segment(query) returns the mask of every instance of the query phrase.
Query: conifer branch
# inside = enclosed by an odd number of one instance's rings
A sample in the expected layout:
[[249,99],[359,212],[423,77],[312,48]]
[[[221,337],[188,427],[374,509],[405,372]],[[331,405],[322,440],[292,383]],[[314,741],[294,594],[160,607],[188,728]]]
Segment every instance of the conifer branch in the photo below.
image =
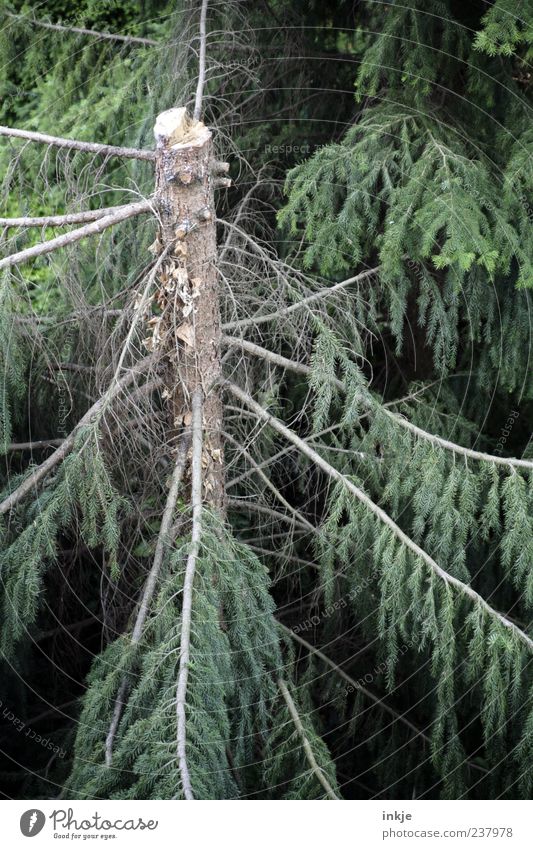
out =
[[325,791],[327,796],[333,800],[339,800],[337,796],[317,762],[306,734],[292,697],[284,681],[279,678],[278,685],[285,701],[292,719],[300,737],[305,754],[313,772]]
[[303,638],[290,628],[278,621],[279,627],[289,636],[319,658],[342,678],[352,687],[365,695],[370,700],[395,719],[408,727],[417,737],[421,737],[424,741],[430,744],[431,740],[424,732],[419,729],[404,716],[396,711],[374,694],[356,681],[321,651]]
[[7,228],[30,227],[59,227],[90,222],[123,209],[128,205],[117,206],[60,215],[55,215],[36,217],[0,218],[0,225]]
[[89,142],[53,136],[37,132],[4,126],[0,126],[0,136],[19,138],[54,146],[61,148],[81,151],[107,157],[110,156],[151,161],[155,159],[155,151],[115,146],[101,143]]
[[[364,695],[377,706],[387,713],[395,720],[403,724],[413,732],[414,736],[413,740],[420,738],[429,745],[431,745],[431,738],[423,731],[415,725],[402,714],[396,711],[385,702],[354,679],[349,675],[339,666],[320,650],[307,641],[294,631],[278,621],[278,625],[281,630],[321,660],[341,677],[350,686]],[[471,768],[486,774],[489,772],[486,768],[469,760],[467,763]]]
[[432,557],[413,541],[394,521],[390,516],[348,478],[329,463],[288,427],[258,404],[250,395],[231,382],[226,380],[224,384],[232,394],[259,417],[289,441],[311,460],[329,477],[339,482],[385,525],[389,528],[405,547],[421,560],[446,584],[452,586],[479,606],[490,618],[495,619],[508,630],[530,650],[533,650],[533,640],[519,628],[502,614],[493,609],[473,588],[448,573],[434,561]]
[[461,446],[443,438],[430,433],[417,426],[401,415],[393,412],[383,407],[379,408],[391,419],[397,424],[411,432],[422,439],[440,447],[453,453],[459,455],[479,461],[491,463],[507,467],[524,468],[524,469],[533,470],[533,461],[523,459],[502,457],[495,455],[482,452]]
[[189,667],[193,585],[202,532],[202,516],[203,510],[202,495],[203,401],[203,389],[197,386],[192,395],[192,421],[191,425],[192,437],[191,487],[192,519],[191,545],[187,560],[183,587],[179,668],[176,695],[177,735],[177,757],[185,800],[195,800],[187,761],[186,744],[186,701]]
[[159,42],[149,38],[130,36],[98,31],[69,25],[62,25],[41,20],[34,17],[29,17],[9,12],[5,12],[6,16],[42,28],[54,31],[86,35],[101,40],[106,40],[117,41],[129,44],[139,44],[143,46],[159,46]]
[[[185,434],[179,447],[165,507],[159,531],[153,563],[145,583],[142,597],[132,633],[131,644],[136,646],[140,641],[151,601],[154,593],[166,550],[173,542],[171,530],[173,517],[179,492],[180,485],[185,471],[190,440],[190,434]],[[107,767],[111,766],[115,736],[119,725],[123,707],[128,693],[128,682],[125,677],[121,683],[115,702],[112,718],[105,745],[105,761]]]
[[148,199],[134,203],[129,204],[101,217],[97,220],[82,227],[3,258],[0,262],[0,269],[19,265],[37,257],[61,248],[87,237],[99,234],[108,228],[137,215],[148,212],[152,210],[152,203]]
[[199,72],[195,100],[195,104],[193,117],[196,121],[200,120],[202,108],[203,91],[205,83],[206,65],[206,40],[207,36],[206,27],[206,20],[208,0],[202,0],[199,31],[200,37],[199,66]]
[[304,307],[316,301],[327,297],[355,283],[358,283],[378,274],[382,266],[377,266],[333,285],[319,290],[297,302],[277,311],[265,315],[261,315],[229,322],[222,325],[222,330],[224,331],[253,326],[277,320],[283,318]]
[[19,487],[0,503],[0,515],[4,515],[14,507],[45,478],[49,475],[58,464],[62,462],[74,447],[77,435],[85,427],[92,423],[95,418],[102,414],[107,404],[115,398],[121,391],[132,383],[135,377],[150,365],[154,360],[153,356],[149,356],[138,362],[97,401],[93,404],[66,438],[61,442],[60,446],[21,483]]
[[[508,458],[482,452],[464,447],[426,431],[411,422],[403,416],[387,409],[387,405],[379,405],[379,410],[400,426],[410,431],[420,438],[451,452],[477,461],[491,463],[507,467],[524,468],[533,471],[533,461],[515,458]],[[303,375],[310,376],[312,372],[310,367],[277,354],[256,344],[237,337],[223,335],[221,340],[223,344],[238,347],[256,356],[283,368]],[[336,387],[345,393],[346,389],[344,382],[333,377],[332,381]]]

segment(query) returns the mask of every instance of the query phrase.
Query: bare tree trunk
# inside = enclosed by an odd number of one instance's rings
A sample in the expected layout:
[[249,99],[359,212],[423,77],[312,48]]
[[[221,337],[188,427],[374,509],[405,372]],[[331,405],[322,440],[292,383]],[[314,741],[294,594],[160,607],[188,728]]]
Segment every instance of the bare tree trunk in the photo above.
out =
[[160,217],[159,250],[171,246],[161,279],[157,299],[162,311],[161,321],[151,320],[154,331],[153,346],[163,346],[171,361],[170,391],[174,428],[190,425],[192,397],[199,386],[203,392],[203,419],[204,441],[202,464],[204,502],[222,512],[224,508],[224,473],[221,432],[222,420],[220,340],[221,336],[218,282],[216,263],[216,223],[214,203],[215,173],[223,168],[214,158],[212,134],[201,121],[191,119],[184,109],[171,109],[158,116],[154,130],[156,141],[156,188],[155,203]]

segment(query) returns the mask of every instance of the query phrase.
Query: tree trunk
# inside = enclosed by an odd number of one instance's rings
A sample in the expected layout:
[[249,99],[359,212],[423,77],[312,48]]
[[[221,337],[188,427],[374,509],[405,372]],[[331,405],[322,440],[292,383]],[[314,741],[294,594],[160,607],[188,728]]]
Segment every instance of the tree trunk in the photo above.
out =
[[168,250],[168,256],[159,279],[160,286],[156,297],[162,315],[151,319],[152,332],[151,347],[163,349],[168,356],[170,365],[168,386],[174,429],[178,431],[191,424],[191,397],[198,386],[203,390],[203,497],[205,502],[220,511],[224,510],[224,470],[221,439],[222,407],[219,379],[221,375],[220,344],[220,317],[218,279],[216,264],[216,223],[214,203],[215,171],[221,168],[214,158],[212,135],[202,122],[190,118],[184,108],[167,110],[158,116],[154,130],[156,141],[156,202],[160,223],[157,251]]

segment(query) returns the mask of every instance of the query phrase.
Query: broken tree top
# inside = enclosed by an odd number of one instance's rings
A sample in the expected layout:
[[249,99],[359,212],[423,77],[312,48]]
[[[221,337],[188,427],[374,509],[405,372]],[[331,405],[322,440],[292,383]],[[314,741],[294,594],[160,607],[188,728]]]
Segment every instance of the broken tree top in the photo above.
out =
[[189,115],[185,107],[167,109],[158,115],[154,128],[154,134],[157,147],[163,146],[165,147],[187,145],[198,143],[203,143],[211,137],[211,133],[202,121],[196,120]]

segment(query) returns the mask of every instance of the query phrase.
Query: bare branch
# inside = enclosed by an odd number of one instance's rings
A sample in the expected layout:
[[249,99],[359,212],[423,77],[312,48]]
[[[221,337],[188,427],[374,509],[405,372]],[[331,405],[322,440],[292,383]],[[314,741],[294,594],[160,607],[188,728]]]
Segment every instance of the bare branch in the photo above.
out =
[[238,328],[253,326],[283,318],[295,311],[307,306],[317,300],[328,297],[337,292],[355,283],[358,283],[379,273],[381,267],[377,266],[331,286],[319,290],[297,302],[282,309],[266,315],[261,315],[230,322],[222,325],[222,330],[234,330]]
[[74,26],[67,26],[48,22],[37,19],[33,17],[27,17],[9,12],[5,12],[6,16],[15,19],[20,20],[45,29],[62,32],[80,34],[104,40],[118,41],[124,43],[128,43],[139,44],[145,46],[159,46],[159,42],[152,39],[102,32]]
[[115,156],[140,160],[155,160],[155,151],[136,149],[91,142],[87,142],[53,136],[37,132],[18,129],[5,126],[0,126],[0,135],[25,139],[62,148],[82,151],[103,156]]
[[202,432],[203,392],[202,387],[197,387],[192,394],[192,464],[191,468],[192,488],[191,498],[192,502],[192,529],[190,550],[187,560],[183,588],[179,670],[176,697],[177,733],[177,751],[179,768],[185,800],[194,800],[186,752],[186,701],[189,665],[193,585],[202,531],[202,458],[203,436]]
[[[301,363],[294,361],[270,351],[256,344],[240,338],[226,335],[221,336],[221,342],[226,345],[238,347],[273,364],[294,372],[307,376],[311,375],[311,368]],[[332,382],[342,391],[346,390],[341,380],[334,379]]]
[[102,413],[106,405],[112,400],[125,388],[133,382],[134,378],[153,362],[153,356],[149,356],[140,361],[134,366],[101,397],[85,414],[71,432],[62,442],[60,446],[22,482],[18,488],[8,496],[4,500],[0,505],[0,515],[4,515],[14,507],[48,475],[58,464],[62,462],[74,447],[76,437],[80,430],[91,423],[96,417]]
[[206,69],[206,20],[208,0],[202,0],[200,19],[200,40],[199,63],[199,73],[195,99],[195,105],[193,115],[194,119],[198,121],[200,118],[202,107],[203,89],[204,89]]
[[[166,549],[173,541],[171,530],[172,522],[180,486],[186,466],[190,440],[190,436],[186,434],[179,448],[159,532],[153,563],[147,578],[132,634],[131,645],[137,645],[141,638],[149,607],[157,582]],[[128,689],[128,683],[125,677],[120,686],[115,702],[113,714],[105,745],[105,761],[107,767],[112,764],[113,747]]]
[[301,739],[305,754],[313,772],[324,789],[328,797],[333,800],[338,800],[339,798],[335,793],[328,781],[323,771],[318,764],[315,757],[291,695],[284,681],[279,678],[278,685],[285,701],[292,719]]
[[104,216],[120,210],[125,209],[127,205],[121,205],[119,206],[103,208],[96,210],[89,210],[77,213],[72,213],[39,217],[0,218],[0,225],[7,228],[24,227],[60,227],[94,221]]
[[[242,452],[255,471],[275,497],[285,508],[289,510],[297,521],[307,527],[311,532],[316,533],[317,529],[297,510],[286,500],[282,494],[263,471],[250,453],[242,446],[238,442],[231,434],[223,433],[224,438],[232,442],[236,448]],[[233,499],[234,506],[238,507],[242,504],[237,499]]]
[[445,571],[397,525],[385,511],[372,501],[370,497],[360,489],[348,478],[331,465],[302,439],[279,420],[265,410],[247,393],[229,381],[224,382],[229,391],[262,420],[266,422],[316,464],[325,474],[342,484],[345,488],[384,524],[388,527],[397,538],[418,558],[425,562],[436,575],[448,585],[452,586],[479,606],[492,618],[496,619],[527,647],[533,650],[533,640],[506,617],[495,610],[474,590],[469,586]]
[[6,257],[0,260],[0,269],[24,263],[36,257],[46,254],[87,237],[99,234],[109,227],[119,223],[139,214],[145,213],[152,210],[152,203],[148,199],[121,207],[91,223],[79,228]]
[[31,450],[38,450],[49,447],[53,447],[61,445],[64,441],[63,437],[58,439],[42,440],[33,441],[22,443],[12,443],[7,446],[7,452],[13,452]]
[[241,510],[245,512],[260,513],[270,517],[276,521],[284,522],[294,527],[299,526],[303,530],[310,531],[315,534],[319,533],[318,529],[298,514],[294,517],[289,516],[281,512],[275,510],[265,505],[254,502],[242,500],[237,498],[228,498],[227,503],[228,507]]

